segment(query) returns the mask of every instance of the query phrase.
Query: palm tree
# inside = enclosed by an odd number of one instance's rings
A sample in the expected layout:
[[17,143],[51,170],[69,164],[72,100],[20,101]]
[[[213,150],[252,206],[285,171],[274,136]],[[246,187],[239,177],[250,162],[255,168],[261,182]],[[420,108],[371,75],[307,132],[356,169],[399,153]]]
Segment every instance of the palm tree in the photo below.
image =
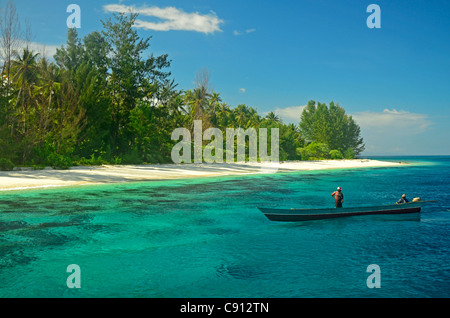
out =
[[216,107],[217,109],[219,105],[222,100],[221,96],[220,98],[220,93],[213,92],[210,97],[209,101],[210,111],[210,115],[212,124],[215,125],[216,123]]
[[234,111],[235,115],[235,118],[239,127],[245,128],[246,127],[248,123],[249,113],[249,108],[244,104],[239,104]]
[[209,95],[205,87],[198,87],[200,88],[195,88],[193,92],[193,96],[194,100],[195,108],[196,113],[195,114],[196,119],[200,118],[203,119],[203,117],[207,110],[208,105],[208,101]]
[[[24,163],[33,146],[30,140],[28,132],[28,117],[31,113],[29,109],[35,101],[33,97],[33,93],[35,86],[38,81],[37,60],[38,53],[35,53],[27,48],[24,48],[21,54],[17,53],[15,55],[15,60],[12,61],[11,66],[13,84],[18,90],[16,101],[13,111],[18,120],[17,121],[18,125],[22,124],[21,130],[20,132],[26,141],[23,151],[22,158],[23,163]],[[14,133],[14,127],[11,128],[12,136]]]
[[[23,126],[22,133],[25,134],[26,132],[28,106],[32,103],[33,89],[38,80],[37,63],[37,57],[40,53],[35,53],[27,48],[24,48],[22,54],[15,53],[15,60],[12,61],[13,82],[18,89],[18,93],[16,101],[15,108],[22,116]],[[17,108],[20,102],[20,110]]]
[[270,112],[266,117],[266,119],[277,122],[281,122],[281,121],[280,117],[273,112]]
[[217,121],[215,121],[219,124],[219,128],[220,128],[224,130],[226,129],[228,124],[232,113],[229,106],[225,103],[220,103],[217,108],[216,112],[217,116]]
[[53,106],[52,105],[55,96],[61,88],[61,70],[53,63],[49,63],[45,57],[40,60],[38,65],[40,77],[38,85],[36,88],[37,99],[38,121],[39,142],[43,142],[45,137],[50,119]]
[[200,87],[193,90],[194,91],[188,90],[185,94],[185,101],[188,106],[191,123],[192,126],[194,120],[202,120],[204,128],[208,128],[210,125],[210,121],[208,117],[206,112],[208,104],[208,99],[209,95],[205,87]]
[[47,58],[42,58],[38,66],[39,68],[39,73],[41,74],[40,79],[40,84],[38,88],[39,92],[44,95],[48,96],[48,105],[50,109],[52,102],[52,98],[59,90],[61,86],[60,81],[60,75],[61,75],[60,71],[54,63],[49,63]]
[[249,112],[249,117],[247,125],[249,127],[254,127],[254,128],[258,127],[261,120],[261,117],[253,107],[250,107]]

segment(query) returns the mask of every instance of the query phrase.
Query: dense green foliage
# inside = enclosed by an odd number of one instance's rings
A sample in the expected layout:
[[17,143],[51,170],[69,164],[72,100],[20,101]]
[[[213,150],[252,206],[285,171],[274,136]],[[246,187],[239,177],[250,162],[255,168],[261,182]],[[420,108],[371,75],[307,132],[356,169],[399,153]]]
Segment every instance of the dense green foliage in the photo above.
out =
[[171,132],[180,126],[192,129],[194,120],[202,119],[203,128],[216,127],[225,132],[226,128],[279,128],[280,142],[280,160],[327,158],[339,158],[357,155],[362,151],[359,128],[343,109],[331,103],[329,109],[323,104],[310,102],[302,117],[301,125],[285,124],[273,112],[263,117],[252,107],[240,104],[234,109],[221,100],[220,94],[209,90],[207,80],[199,81],[194,89],[183,91],[178,89],[169,71],[170,61],[167,55],[155,56],[146,56],[150,46],[150,38],[142,39],[132,27],[137,16],[133,14],[119,14],[103,22],[103,31],[93,32],[80,39],[75,29],[69,29],[66,45],[58,49],[52,61],[25,47],[16,50],[10,60],[3,60],[2,77],[0,84],[0,156],[3,168],[8,169],[15,165],[50,166],[65,168],[75,165],[96,165],[106,163],[126,164],[171,162],[171,149],[177,141],[171,140]]
[[309,101],[301,116],[300,127],[301,134],[306,140],[311,142],[307,147],[297,150],[303,159],[316,159],[323,158],[340,159],[345,158],[350,159],[360,154],[364,149],[364,142],[360,135],[360,128],[355,122],[352,117],[346,114],[343,108],[331,101],[328,107],[325,103],[317,103],[314,101]]

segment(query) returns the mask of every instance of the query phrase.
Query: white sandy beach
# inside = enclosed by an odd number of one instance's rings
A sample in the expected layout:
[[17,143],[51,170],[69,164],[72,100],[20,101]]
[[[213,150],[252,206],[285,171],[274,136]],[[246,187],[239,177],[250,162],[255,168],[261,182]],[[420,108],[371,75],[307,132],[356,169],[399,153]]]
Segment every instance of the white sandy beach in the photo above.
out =
[[183,164],[143,165],[113,165],[73,167],[67,170],[56,170],[49,168],[42,170],[34,170],[30,168],[23,168],[13,171],[0,171],[0,191],[39,188],[111,183],[139,181],[162,180],[208,177],[231,175],[257,174],[264,173],[331,169],[350,168],[361,168],[399,166],[406,163],[392,162],[364,159],[354,159],[351,160],[292,161],[278,163],[261,163]]

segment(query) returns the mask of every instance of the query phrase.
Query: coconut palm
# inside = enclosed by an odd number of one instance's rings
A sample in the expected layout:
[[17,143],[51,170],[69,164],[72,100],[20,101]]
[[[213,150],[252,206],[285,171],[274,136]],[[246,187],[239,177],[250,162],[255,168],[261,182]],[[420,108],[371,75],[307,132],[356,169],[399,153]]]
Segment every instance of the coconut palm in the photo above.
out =
[[[216,122],[221,129],[226,129],[231,119],[232,113],[230,106],[225,103],[220,103],[217,108],[216,111],[217,119],[216,117]],[[230,127],[228,127],[228,128],[232,128]]]
[[[24,48],[21,54],[16,53],[15,58],[12,62],[13,83],[18,89],[18,93],[15,106],[15,110],[19,113],[19,117],[22,117],[23,126],[21,131],[24,135],[26,131],[28,108],[33,103],[33,86],[38,82],[37,61],[37,57],[40,53],[35,53],[27,48]],[[20,104],[20,108],[18,108]]]
[[273,112],[271,112],[267,114],[266,119],[277,122],[281,122],[281,121],[280,117]]
[[58,92],[61,86],[60,81],[60,77],[61,73],[54,63],[49,63],[46,58],[42,58],[39,63],[38,67],[39,67],[40,78],[40,82],[37,88],[40,94],[48,97],[48,107],[50,108],[52,103],[52,99],[54,95]]
[[248,116],[248,120],[247,127],[254,127],[254,128],[258,127],[261,120],[261,117],[253,107],[250,107]]
[[42,58],[39,62],[38,67],[40,76],[39,78],[39,82],[36,86],[36,102],[38,126],[39,142],[43,141],[46,135],[51,117],[53,107],[54,98],[61,88],[61,71],[54,63],[50,63],[46,58]]
[[220,98],[220,93],[213,92],[210,96],[209,103],[209,107],[211,122],[214,126],[215,125],[217,121],[216,110],[222,100],[221,96]]
[[207,128],[211,126],[210,121],[207,115],[208,99],[209,95],[205,87],[198,87],[191,91],[191,90],[186,91],[185,96],[185,101],[188,107],[189,116],[191,121],[192,126],[194,120],[203,120],[203,128]]
[[250,112],[248,107],[244,104],[239,104],[234,111],[236,121],[239,127],[246,128],[247,126]]

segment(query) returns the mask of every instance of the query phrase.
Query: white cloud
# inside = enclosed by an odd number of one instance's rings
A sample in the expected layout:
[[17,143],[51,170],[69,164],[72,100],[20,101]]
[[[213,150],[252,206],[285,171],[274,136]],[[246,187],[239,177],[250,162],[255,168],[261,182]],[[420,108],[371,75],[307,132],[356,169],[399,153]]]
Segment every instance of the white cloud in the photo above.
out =
[[248,34],[256,31],[256,29],[252,28],[253,29],[248,29],[243,32],[241,31],[235,30],[233,31],[233,35],[237,36],[242,35],[245,33],[246,34]]
[[[398,111],[395,109],[384,109],[383,111],[377,112],[372,111],[358,112],[351,115],[361,129],[361,134],[364,139],[366,151],[362,154],[392,155],[417,154],[428,143],[427,134],[431,130],[433,123],[426,114],[407,112],[409,111]],[[287,124],[292,123],[298,125],[300,121],[300,117],[303,111],[306,106],[291,106],[293,107],[277,108],[273,111],[277,115]]]
[[424,145],[426,132],[431,128],[432,124],[427,115],[418,113],[413,113],[406,111],[401,111],[385,109],[381,112],[372,112],[368,111],[355,113],[352,116],[361,129],[361,134],[364,139],[366,145],[366,149],[365,153],[373,154],[394,155],[409,154],[413,153],[418,154]]
[[56,54],[56,49],[61,48],[61,46],[44,44],[43,43],[31,42],[29,45],[30,49],[41,54],[38,56],[42,57],[45,56],[51,58]]
[[298,125],[300,121],[300,117],[303,111],[303,109],[307,106],[291,106],[293,107],[279,108],[274,109],[274,113],[280,117],[283,121],[283,122],[287,124],[292,123]]
[[246,91],[246,89],[245,88],[241,88],[239,89],[240,93],[245,93]]
[[[39,57],[43,57],[52,58],[56,53],[56,49],[60,48],[60,46],[56,45],[51,45],[42,43],[34,42],[29,42],[28,45],[29,49],[35,52],[35,53],[39,53]],[[17,53],[21,54],[23,49],[25,48],[25,42],[23,42],[21,47],[17,49]],[[1,53],[3,53],[3,49],[4,48],[0,47],[0,62],[3,63],[3,57]]]
[[150,7],[144,6],[137,8],[133,6],[128,6],[120,4],[111,4],[103,6],[103,7],[106,12],[126,13],[131,12],[137,13],[141,16],[155,17],[162,20],[158,22],[152,22],[139,19],[136,20],[134,27],[149,30],[164,31],[175,30],[194,31],[207,34],[221,31],[220,26],[224,21],[218,18],[215,12],[211,11],[207,14],[193,13],[188,13],[174,7],[169,7],[161,8],[154,6]]
[[383,112],[362,112],[356,113],[352,116],[359,125],[367,130],[375,132],[382,132],[387,130],[394,130],[398,133],[408,134],[408,135],[421,133],[427,130],[431,124],[431,121],[429,120],[427,115],[402,111],[384,109]]

